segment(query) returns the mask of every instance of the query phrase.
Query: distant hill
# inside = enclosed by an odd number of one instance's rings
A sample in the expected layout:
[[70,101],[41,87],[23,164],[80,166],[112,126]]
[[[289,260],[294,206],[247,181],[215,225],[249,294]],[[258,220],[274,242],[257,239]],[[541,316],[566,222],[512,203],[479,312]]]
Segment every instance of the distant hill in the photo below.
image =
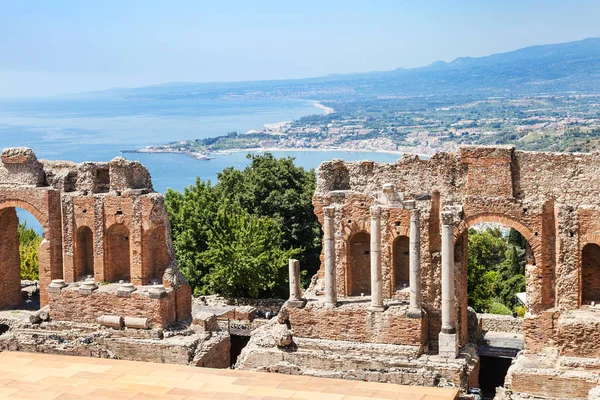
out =
[[426,67],[378,72],[332,75],[316,78],[289,80],[223,83],[174,83],[130,89],[115,89],[95,94],[133,98],[225,98],[242,96],[246,98],[294,98],[328,100],[346,100],[364,97],[368,98],[410,96],[428,96],[462,94],[489,96],[499,95],[552,94],[569,92],[588,93],[600,93],[600,37],[567,43],[535,46],[478,58],[462,57],[448,63],[436,62]]

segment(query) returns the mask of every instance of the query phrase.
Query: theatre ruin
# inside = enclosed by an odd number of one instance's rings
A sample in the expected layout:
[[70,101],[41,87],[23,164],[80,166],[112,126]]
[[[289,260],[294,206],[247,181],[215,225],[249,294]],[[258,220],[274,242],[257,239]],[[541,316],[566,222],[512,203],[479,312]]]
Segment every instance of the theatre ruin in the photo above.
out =
[[[0,312],[0,349],[85,355],[219,367],[229,367],[229,336],[217,330],[216,321],[192,319],[192,301],[190,287],[178,268],[171,242],[170,227],[162,195],[154,192],[148,171],[139,163],[117,158],[105,163],[87,162],[78,164],[70,162],[38,160],[32,150],[25,148],[7,148],[0,157],[0,309],[9,310]],[[39,221],[43,230],[43,239],[39,249],[39,274],[40,310],[33,313],[19,310],[23,302],[20,277],[18,218],[16,208],[27,210]],[[40,325],[40,319],[49,321]]]
[[[318,170],[318,186],[312,202],[324,232],[321,269],[304,295],[300,294],[297,264],[290,263],[291,297],[275,321],[255,331],[238,364],[242,368],[267,371],[430,386],[454,385],[465,390],[478,385],[479,375],[483,373],[483,354],[496,354],[513,359],[499,398],[534,396],[542,398],[586,399],[600,381],[600,266],[600,154],[566,154],[516,151],[513,147],[464,146],[457,153],[439,153],[426,160],[407,155],[395,163],[333,161],[322,163]],[[467,309],[468,228],[483,222],[499,223],[518,230],[527,241],[526,289],[527,317],[519,321],[483,321]]]
[[[522,152],[510,147],[465,146],[455,153],[439,153],[426,160],[407,155],[395,163],[330,161],[318,168],[318,186],[312,201],[323,231],[322,267],[305,292],[301,292],[298,261],[290,260],[290,297],[273,320],[256,329],[237,360],[236,368],[428,386],[455,386],[465,393],[493,372],[489,362],[508,362],[504,388],[497,392],[498,399],[541,398],[583,399],[600,397],[600,194],[600,153],[576,154]],[[79,163],[39,160],[29,148],[9,148],[0,157],[0,349],[33,351],[175,363],[222,368],[229,367],[232,332],[222,328],[213,312],[193,312],[191,290],[177,266],[163,196],[154,192],[148,171],[141,164],[118,157],[109,162]],[[527,313],[524,319],[475,314],[467,305],[468,229],[480,223],[498,223],[518,230],[527,241],[526,290]],[[39,308],[24,311],[21,282],[17,207],[29,211],[42,225],[43,239],[39,249]],[[256,309],[219,310],[226,320],[253,320]]]

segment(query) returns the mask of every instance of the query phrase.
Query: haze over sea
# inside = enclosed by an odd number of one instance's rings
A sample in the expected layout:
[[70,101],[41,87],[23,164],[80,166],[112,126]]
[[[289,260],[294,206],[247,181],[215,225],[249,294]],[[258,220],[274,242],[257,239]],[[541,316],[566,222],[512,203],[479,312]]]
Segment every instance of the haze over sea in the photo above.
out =
[[[165,193],[167,187],[179,190],[195,182],[197,176],[204,180],[216,181],[217,173],[229,166],[242,168],[248,164],[245,152],[217,155],[211,160],[196,160],[184,155],[174,154],[143,154],[119,153],[123,149],[132,150],[155,144],[187,139],[203,138],[221,135],[234,131],[241,133],[271,123],[296,119],[307,115],[324,113],[323,109],[316,107],[312,101],[292,100],[130,100],[112,98],[91,98],[61,97],[63,98],[16,100],[0,100],[0,148],[22,146],[32,148],[40,159],[83,161],[107,161],[117,156],[142,162],[150,171],[155,190]],[[322,161],[338,158],[349,160],[368,159],[385,162],[394,162],[399,155],[371,152],[323,151],[278,151],[272,153],[277,157],[294,156],[297,164],[307,168],[316,168]],[[30,225],[35,223],[30,218],[26,218]]]

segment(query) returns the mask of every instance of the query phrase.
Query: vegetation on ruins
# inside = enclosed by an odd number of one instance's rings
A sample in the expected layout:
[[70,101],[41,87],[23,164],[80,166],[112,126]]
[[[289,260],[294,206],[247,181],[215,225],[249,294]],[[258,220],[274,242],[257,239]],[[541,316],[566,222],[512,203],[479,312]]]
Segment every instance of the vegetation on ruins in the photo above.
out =
[[18,228],[19,236],[20,269],[20,277],[24,280],[39,280],[39,272],[38,249],[41,243],[42,239],[32,228],[28,228],[26,223],[20,223]]
[[232,296],[253,297],[285,296],[287,292],[287,258],[298,257],[304,270],[303,277],[310,276],[318,270],[321,239],[320,226],[312,209],[312,195],[315,189],[316,177],[313,170],[308,171],[295,165],[292,158],[277,159],[268,153],[263,155],[247,155],[251,162],[243,171],[228,167],[219,174],[216,185],[198,180],[182,192],[170,190],[166,194],[166,206],[171,220],[173,241],[180,267],[196,294],[215,293]]
[[524,314],[522,309],[517,304],[515,294],[525,291],[525,255],[526,241],[518,231],[511,229],[508,237],[504,237],[499,228],[490,228],[483,230],[470,229],[468,240],[468,303],[478,312],[487,312],[495,314],[512,314],[513,309],[518,314]]

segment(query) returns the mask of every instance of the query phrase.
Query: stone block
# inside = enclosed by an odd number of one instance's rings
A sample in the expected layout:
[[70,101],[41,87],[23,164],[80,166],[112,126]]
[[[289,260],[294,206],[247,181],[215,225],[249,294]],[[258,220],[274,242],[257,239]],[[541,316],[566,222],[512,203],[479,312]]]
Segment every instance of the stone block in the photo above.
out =
[[452,358],[456,358],[458,354],[458,339],[456,333],[452,334],[445,333],[441,332],[439,335],[439,354],[441,357]]

